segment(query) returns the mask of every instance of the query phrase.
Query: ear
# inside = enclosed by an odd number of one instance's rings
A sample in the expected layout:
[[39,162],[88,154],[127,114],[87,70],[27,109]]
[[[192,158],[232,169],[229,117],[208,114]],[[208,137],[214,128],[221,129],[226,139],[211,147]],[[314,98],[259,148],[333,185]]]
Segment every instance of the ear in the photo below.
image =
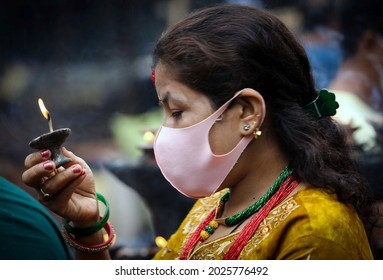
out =
[[[239,125],[240,125],[239,129],[241,134],[245,136],[248,135],[252,135],[256,129],[260,129],[265,117],[266,112],[266,108],[264,99],[261,94],[257,91],[253,89],[249,88],[244,88],[236,99],[238,103],[241,107],[241,113]],[[246,125],[249,129],[244,129]]]

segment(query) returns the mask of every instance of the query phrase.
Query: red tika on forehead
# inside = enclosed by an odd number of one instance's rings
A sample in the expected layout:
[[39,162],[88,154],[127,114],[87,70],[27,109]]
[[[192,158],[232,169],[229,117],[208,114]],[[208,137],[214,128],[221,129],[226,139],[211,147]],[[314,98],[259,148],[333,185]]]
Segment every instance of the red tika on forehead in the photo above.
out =
[[152,69],[151,78],[153,84],[155,87],[155,69]]

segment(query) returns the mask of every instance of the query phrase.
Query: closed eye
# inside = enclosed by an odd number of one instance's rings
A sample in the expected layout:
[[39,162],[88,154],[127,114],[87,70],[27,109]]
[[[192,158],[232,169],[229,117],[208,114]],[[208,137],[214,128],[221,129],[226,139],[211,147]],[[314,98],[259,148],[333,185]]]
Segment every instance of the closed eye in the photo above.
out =
[[183,111],[175,111],[171,113],[171,117],[177,119],[181,118],[182,116]]

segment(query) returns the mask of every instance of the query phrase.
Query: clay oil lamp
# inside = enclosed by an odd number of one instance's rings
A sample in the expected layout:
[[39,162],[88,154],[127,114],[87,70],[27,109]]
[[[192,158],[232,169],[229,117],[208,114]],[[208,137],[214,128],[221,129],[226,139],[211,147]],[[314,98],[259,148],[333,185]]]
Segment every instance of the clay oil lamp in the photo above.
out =
[[34,139],[29,143],[29,146],[34,149],[40,150],[49,149],[52,155],[51,160],[55,163],[56,167],[64,166],[68,163],[72,161],[71,159],[64,156],[61,151],[61,148],[67,137],[70,135],[71,131],[69,128],[64,128],[53,130],[52,119],[49,112],[46,108],[42,99],[39,97],[38,103],[41,111],[43,115],[48,122],[49,132],[41,135]]

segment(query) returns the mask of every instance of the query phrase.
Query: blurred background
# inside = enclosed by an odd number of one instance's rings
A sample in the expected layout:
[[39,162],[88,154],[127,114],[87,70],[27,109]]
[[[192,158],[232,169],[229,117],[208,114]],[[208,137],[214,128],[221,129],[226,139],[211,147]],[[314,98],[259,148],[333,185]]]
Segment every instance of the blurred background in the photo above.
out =
[[[0,16],[0,175],[25,189],[34,196],[37,195],[22,184],[21,178],[25,156],[33,150],[27,144],[34,138],[48,131],[48,124],[40,112],[37,101],[41,97],[50,113],[54,129],[69,127],[72,131],[65,144],[67,148],[86,160],[95,173],[99,191],[104,193],[111,205],[111,219],[119,237],[114,249],[114,258],[149,258],[162,243],[155,244],[155,238],[161,236],[167,239],[195,201],[179,195],[162,177],[155,165],[152,152],[152,137],[144,138],[144,132],[149,131],[155,133],[161,122],[162,117],[157,105],[155,90],[151,82],[151,52],[156,41],[166,27],[181,19],[191,10],[217,3],[239,3],[268,9],[282,19],[299,38],[305,47],[312,62],[318,88],[330,86],[342,62],[341,42],[344,37],[339,24],[339,7],[346,1],[310,0],[197,1],[185,0],[34,0],[1,0]],[[374,159],[373,168],[381,168],[379,125],[374,125],[373,143],[366,148],[361,143],[357,143],[358,151]],[[381,109],[378,105],[371,114],[377,115],[374,124],[381,122]],[[381,188],[375,188],[377,195],[381,195]]]

